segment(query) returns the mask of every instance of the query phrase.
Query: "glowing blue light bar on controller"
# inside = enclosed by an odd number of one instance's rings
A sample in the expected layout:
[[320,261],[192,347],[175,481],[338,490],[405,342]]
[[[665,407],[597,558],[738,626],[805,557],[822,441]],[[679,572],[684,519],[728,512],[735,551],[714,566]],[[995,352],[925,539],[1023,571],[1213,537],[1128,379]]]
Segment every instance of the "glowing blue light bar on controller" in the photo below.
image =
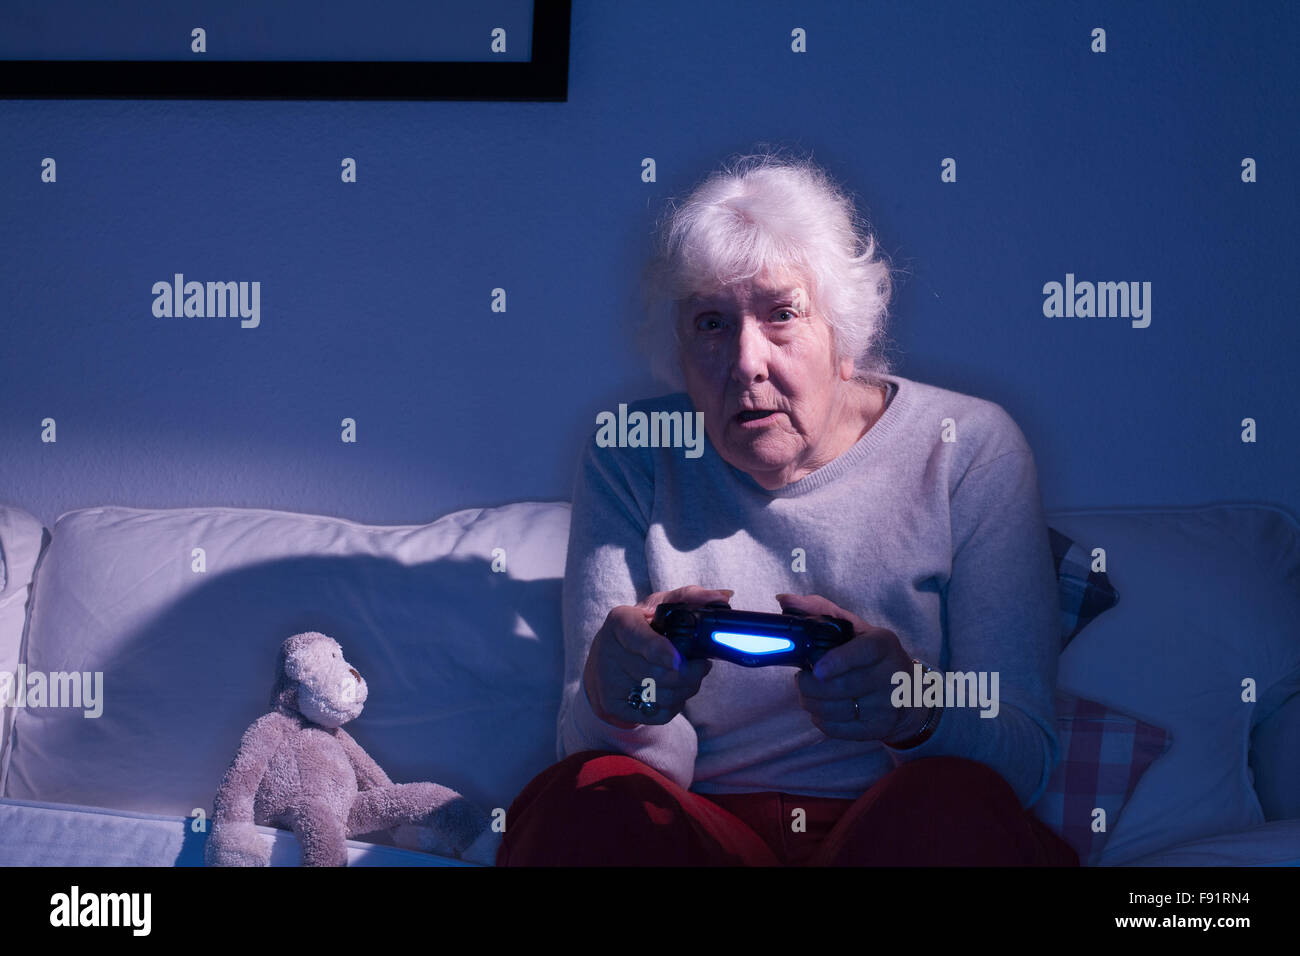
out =
[[734,632],[714,631],[711,636],[712,641],[748,654],[770,654],[793,650],[796,644],[789,638],[776,637]]

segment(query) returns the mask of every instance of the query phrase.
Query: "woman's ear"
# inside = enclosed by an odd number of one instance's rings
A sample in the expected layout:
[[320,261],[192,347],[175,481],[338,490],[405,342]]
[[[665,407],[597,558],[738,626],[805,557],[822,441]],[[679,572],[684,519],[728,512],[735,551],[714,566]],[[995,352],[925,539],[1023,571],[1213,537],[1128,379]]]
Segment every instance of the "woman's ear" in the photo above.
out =
[[852,379],[854,374],[854,361],[850,358],[841,359],[839,370],[840,377],[844,381],[848,381]]

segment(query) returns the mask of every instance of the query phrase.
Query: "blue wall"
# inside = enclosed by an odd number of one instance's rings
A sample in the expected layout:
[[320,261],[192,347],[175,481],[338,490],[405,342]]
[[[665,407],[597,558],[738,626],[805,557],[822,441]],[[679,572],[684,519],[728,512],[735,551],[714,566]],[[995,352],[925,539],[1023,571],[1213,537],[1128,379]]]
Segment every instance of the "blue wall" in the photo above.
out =
[[[652,4],[574,0],[568,103],[108,101],[0,101],[0,324],[0,501],[30,510],[48,525],[68,509],[109,503],[140,507],[245,506],[334,514],[372,523],[420,523],[457,508],[568,495],[575,456],[598,411],[660,391],[630,343],[636,282],[654,214],[731,154],[765,142],[805,149],[857,194],[889,253],[910,273],[896,296],[892,334],[903,375],[999,401],[1021,425],[1035,450],[1047,508],[1262,500],[1300,510],[1296,300],[1297,4],[749,2],[659,0]],[[151,286],[180,272],[190,281],[260,281],[260,326],[245,330],[237,319],[155,318]],[[1122,318],[1045,318],[1042,287],[1070,273],[1079,280],[1151,282],[1151,325],[1141,330]],[[343,417],[358,420],[357,444],[338,440]],[[359,182],[340,183],[342,158],[357,159]],[[790,52],[793,28],[806,29],[808,53]],[[1106,29],[1107,53],[1090,52],[1092,28]],[[57,160],[58,183],[41,182],[43,158]],[[57,420],[57,444],[40,442],[44,418]],[[1241,442],[1241,420],[1257,420],[1258,442]],[[957,183],[940,181],[943,158],[956,158]],[[657,161],[658,182],[641,182],[643,157]],[[1258,183],[1242,182],[1243,157],[1258,163]],[[493,288],[507,290],[507,312],[491,311]]]

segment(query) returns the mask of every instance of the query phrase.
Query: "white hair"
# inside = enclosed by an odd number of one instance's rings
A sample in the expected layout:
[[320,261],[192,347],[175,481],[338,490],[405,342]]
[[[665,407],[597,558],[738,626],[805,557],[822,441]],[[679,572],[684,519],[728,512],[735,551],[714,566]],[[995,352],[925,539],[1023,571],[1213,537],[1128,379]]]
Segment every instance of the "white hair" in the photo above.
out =
[[811,302],[805,303],[831,327],[837,359],[852,359],[856,379],[875,385],[893,369],[885,353],[885,327],[893,285],[891,269],[866,221],[855,210],[853,199],[810,159],[783,159],[777,151],[766,150],[734,158],[696,187],[681,204],[671,200],[657,227],[654,249],[642,275],[642,302],[646,313],[638,336],[658,378],[683,389],[676,311],[682,300],[770,272],[791,272],[805,280]]

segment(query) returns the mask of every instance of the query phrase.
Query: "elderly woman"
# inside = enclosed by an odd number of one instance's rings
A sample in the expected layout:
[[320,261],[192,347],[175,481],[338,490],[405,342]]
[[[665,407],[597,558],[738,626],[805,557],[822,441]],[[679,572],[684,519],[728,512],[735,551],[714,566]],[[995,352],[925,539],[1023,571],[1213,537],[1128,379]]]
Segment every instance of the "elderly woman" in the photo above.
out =
[[[601,864],[1077,865],[1077,855],[1026,809],[1043,793],[1057,757],[1052,705],[1059,643],[1055,575],[1031,450],[1014,421],[994,403],[893,375],[881,353],[891,275],[848,198],[812,163],[762,155],[745,158],[707,180],[668,215],[646,277],[656,366],[686,392],[633,405],[631,410],[700,413],[710,446],[697,458],[676,447],[586,447],[576,479],[563,601],[566,665],[558,732],[560,761],[530,782],[510,807],[498,865]],[[809,670],[684,659],[650,624],[658,604],[727,601],[736,609],[835,615],[851,622],[855,635]],[[925,701],[894,691],[925,668],[975,674],[997,699]]]

